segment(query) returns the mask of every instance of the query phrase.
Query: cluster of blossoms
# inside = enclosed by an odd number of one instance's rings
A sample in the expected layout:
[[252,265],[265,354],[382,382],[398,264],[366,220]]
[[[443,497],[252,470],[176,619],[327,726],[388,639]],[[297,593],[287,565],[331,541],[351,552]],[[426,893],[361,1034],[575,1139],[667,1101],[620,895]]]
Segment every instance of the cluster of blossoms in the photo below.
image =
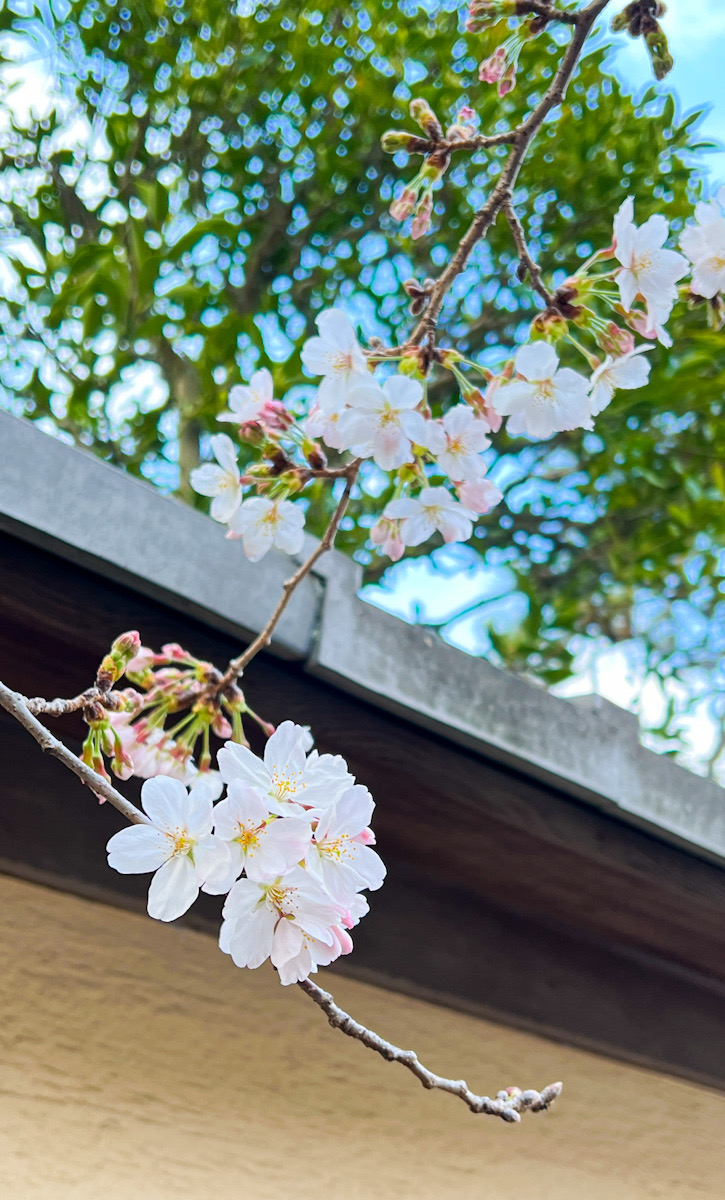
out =
[[353,949],[349,931],[369,909],[362,890],[380,888],[385,876],[384,864],[372,847],[375,840],[369,825],[375,804],[366,788],[356,783],[342,758],[313,751],[308,729],[286,721],[268,738],[262,759],[241,743],[229,740],[218,754],[218,772],[201,772],[189,790],[179,779],[160,776],[145,781],[141,798],[148,822],[127,827],[112,837],[107,845],[109,865],[121,873],[153,873],[148,896],[148,914],[165,922],[182,916],[202,892],[225,896],[219,945],[239,967],[256,968],[270,958],[284,984],[294,983]]
[[[159,654],[142,645],[137,631],[131,631],[118,637],[100,667],[97,678],[98,695],[83,710],[89,730],[82,752],[82,760],[107,779],[104,757],[109,759],[112,772],[122,780],[134,776],[147,780],[161,774],[191,784],[210,770],[212,758],[210,743],[212,733],[216,739],[245,743],[244,720],[247,715],[268,737],[274,728],[249,707],[238,682],[225,682],[219,670],[212,663],[199,659],[175,642],[163,645]],[[124,674],[132,687],[111,690]]]
[[[672,343],[665,327],[689,265],[684,255],[666,247],[669,225],[660,213],[636,226],[632,198],[627,198],[614,218],[612,244],[597,252],[555,292],[547,309],[534,320],[528,340],[496,374],[452,350],[437,350],[435,362],[454,376],[461,398],[439,417],[428,406],[426,383],[413,349],[402,348],[394,374],[395,356],[364,352],[348,317],[337,309],[326,310],[317,317],[318,335],[305,341],[301,359],[309,372],[322,378],[307,417],[299,424],[274,396],[269,371],[258,371],[247,386],[233,387],[222,420],[236,422],[242,439],[261,446],[269,465],[256,463],[241,476],[232,439],[220,433],[210,440],[218,463],[201,466],[192,475],[192,485],[202,494],[213,496],[211,515],[229,526],[229,537],[241,537],[245,552],[254,562],[273,545],[295,554],[303,544],[304,514],[292,498],[312,477],[341,475],[342,469],[329,470],[324,449],[371,462],[390,476],[393,493],[371,531],[371,541],[394,561],[438,532],[446,542],[468,540],[478,517],[489,512],[503,497],[487,474],[486,452],[505,418],[507,434],[544,439],[559,431],[590,428],[618,390],[639,388],[648,381],[651,342]],[[684,229],[680,244],[694,266],[693,291],[711,300],[725,283],[725,218],[718,203],[698,205],[697,224]],[[566,344],[587,361],[584,373],[560,362],[561,347]],[[577,339],[583,332],[594,340],[596,352]],[[472,384],[463,367],[478,373],[481,387]],[[636,333],[646,340],[636,345]]]

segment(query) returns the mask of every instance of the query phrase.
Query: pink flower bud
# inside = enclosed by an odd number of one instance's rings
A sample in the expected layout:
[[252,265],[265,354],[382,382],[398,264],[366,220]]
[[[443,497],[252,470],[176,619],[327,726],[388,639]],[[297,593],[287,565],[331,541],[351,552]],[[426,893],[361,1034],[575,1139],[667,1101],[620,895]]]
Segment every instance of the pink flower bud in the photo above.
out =
[[219,738],[225,740],[231,739],[232,735],[232,727],[230,723],[222,713],[217,713],[212,724],[212,729],[215,735]]
[[503,494],[492,482],[484,478],[456,485],[459,498],[464,505],[473,512],[481,514],[487,513],[503,499]]
[[381,546],[382,552],[393,561],[397,561],[403,556],[405,548],[399,533],[399,522],[387,518],[381,517],[370,532],[371,540],[377,545]]
[[138,631],[133,630],[125,633],[116,638],[112,645],[112,652],[125,656],[130,657],[137,653],[141,645],[141,640]]
[[180,644],[176,643],[168,643],[162,646],[162,652],[165,658],[186,660],[189,656]]
[[633,330],[649,340],[654,340],[658,338],[657,329],[655,321],[651,317],[649,313],[634,309],[627,313],[626,318],[627,323]]
[[514,89],[516,81],[516,65],[512,62],[506,69],[498,84],[497,92],[499,97],[503,97]]
[[415,207],[417,196],[416,192],[407,187],[402,193],[399,198],[391,203],[389,211],[393,219],[401,222],[407,219],[412,213]]
[[614,322],[608,322],[606,330],[595,334],[598,345],[605,353],[615,357],[632,353],[635,347],[635,339],[633,334],[628,330],[623,329]]
[[273,429],[288,429],[292,424],[294,419],[292,415],[281,401],[275,400],[270,400],[265,403],[260,412],[260,420],[265,427]]
[[482,61],[479,67],[479,80],[488,83],[498,83],[502,78],[505,72],[507,55],[504,46],[498,46],[494,52],[489,58]]
[[412,224],[411,233],[411,237],[416,240],[423,236],[430,230],[433,204],[432,196],[430,192],[425,192],[419,204]]

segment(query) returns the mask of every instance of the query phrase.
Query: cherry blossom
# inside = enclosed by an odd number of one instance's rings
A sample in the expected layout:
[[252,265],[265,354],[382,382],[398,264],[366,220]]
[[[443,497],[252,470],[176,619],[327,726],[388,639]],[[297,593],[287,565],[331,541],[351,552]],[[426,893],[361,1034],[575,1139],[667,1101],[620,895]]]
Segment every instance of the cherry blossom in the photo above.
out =
[[317,402],[324,411],[335,411],[335,405],[345,400],[352,389],[368,384],[370,378],[365,357],[356,337],[354,329],[347,316],[340,310],[334,308],[323,311],[316,320],[319,336],[308,339],[304,344],[301,352],[302,362],[311,373],[323,376],[317,395]]
[[[223,952],[230,954],[236,966],[256,968],[269,958],[279,971],[282,983],[291,983],[315,970],[318,962],[326,964],[345,951],[348,939],[341,926],[342,912],[325,891],[304,869],[298,867],[286,875],[260,882],[244,878],[234,884],[224,904],[219,944]],[[339,927],[340,937],[331,931]]]
[[722,213],[725,206],[725,186],[719,190],[716,201],[697,203],[695,210],[696,224],[686,226],[680,238],[680,246],[693,265],[692,286],[693,293],[710,300],[725,289],[725,218]]
[[548,438],[556,431],[581,427],[592,428],[588,380],[572,369],[559,367],[559,359],[552,346],[542,340],[521,347],[515,357],[515,371],[520,378],[499,387],[492,399],[493,408],[503,416],[508,416],[507,430],[512,436],[526,433],[537,438]]
[[337,400],[323,409],[319,404],[315,404],[309,413],[304,425],[305,433],[309,436],[315,438],[321,437],[327,446],[333,449],[340,450],[344,449],[343,440],[340,433],[340,417],[347,410],[347,406],[343,400]]
[[229,409],[218,414],[217,420],[232,422],[240,425],[259,420],[266,406],[272,404],[274,397],[274,388],[272,376],[268,369],[263,368],[253,374],[248,385],[236,385],[229,391]]
[[423,387],[418,381],[402,375],[394,375],[386,380],[381,387],[371,381],[367,386],[358,388],[351,392],[348,398],[350,409],[341,416],[339,423],[340,439],[345,449],[351,449],[356,456],[372,458],[382,470],[394,470],[413,459],[413,443],[427,446],[433,423],[427,422],[420,412],[415,411],[423,398]]
[[134,713],[108,713],[109,723],[119,738],[124,756],[130,761],[133,774],[140,778],[148,779],[161,775],[187,782],[194,781],[198,772],[191,759],[191,751],[186,747],[180,746],[161,729],[151,725],[142,717],[136,720]]
[[288,985],[298,982],[317,971],[318,967],[328,965],[339,957],[351,953],[353,946],[352,939],[343,924],[341,923],[330,927],[329,932],[331,940],[329,944],[308,934],[301,934],[294,926],[283,931],[290,948],[294,948],[295,944],[300,944],[297,953],[279,965],[278,972],[281,984]]
[[207,463],[191,471],[190,476],[191,485],[199,494],[214,498],[210,510],[212,518],[222,523],[228,523],[240,507],[242,500],[242,490],[236,450],[232,441],[226,434],[218,434],[211,437],[210,444],[218,465]]
[[150,916],[163,921],[173,921],[189,909],[209,874],[228,862],[229,851],[225,843],[212,833],[214,796],[219,794],[218,779],[203,777],[189,793],[181,781],[159,776],[144,783],[141,794],[143,807],[150,820],[148,824],[135,824],[116,833],[107,844],[109,866],[123,874],[155,872],[149,888],[147,909]]
[[458,502],[445,487],[441,487],[423,488],[417,497],[402,498],[391,501],[384,510],[384,517],[400,520],[400,536],[405,546],[415,546],[429,539],[436,530],[440,531],[445,542],[466,541],[471,536],[474,513]]
[[[437,455],[436,461],[442,472],[457,482],[478,478],[482,471],[482,461],[479,453],[490,445],[488,423],[484,420],[477,418],[473,410],[466,404],[458,404],[446,412],[442,420],[442,430],[445,436],[445,446]],[[436,452],[435,447],[431,446],[432,451]]]
[[273,545],[289,554],[298,553],[304,544],[304,512],[290,501],[283,499],[272,500],[266,497],[257,496],[244,501],[230,523],[230,531],[227,536],[236,539],[241,538],[245,555],[252,562],[258,562]]
[[630,390],[636,389],[645,385],[649,377],[650,363],[641,356],[652,348],[648,346],[641,346],[626,354],[618,357],[607,356],[592,374],[590,399],[592,414],[597,415],[607,407],[617,389]]
[[622,265],[615,273],[623,308],[629,313],[638,295],[642,297],[657,324],[664,325],[678,296],[676,283],[687,272],[687,261],[681,254],[663,247],[669,231],[668,222],[662,214],[654,214],[639,228],[633,222],[634,204],[632,196],[625,199],[614,219],[613,254]]
[[230,741],[218,752],[218,767],[226,784],[238,780],[253,788],[265,802],[269,812],[284,816],[302,816],[307,808],[322,811],[330,807],[354,782],[343,759],[338,756],[320,755],[314,750],[307,755],[306,749],[309,745],[309,730],[290,721],[284,721],[266,743],[262,760],[247,747]]
[[214,808],[214,833],[227,844],[229,851],[229,864],[220,863],[219,868],[207,878],[203,890],[213,894],[226,893],[244,870],[247,877],[254,880],[263,880],[284,874],[305,858],[311,839],[311,824],[309,820],[277,817],[270,813],[268,806],[255,790],[237,779],[228,785],[227,796]]
[[314,839],[308,850],[305,863],[311,874],[316,877],[334,900],[346,908],[356,893],[363,888],[375,890],[382,886],[386,872],[384,864],[377,853],[370,848],[371,832],[368,828],[374,808],[374,802],[367,789],[360,785],[355,785],[343,794],[337,802],[320,817],[314,832]]

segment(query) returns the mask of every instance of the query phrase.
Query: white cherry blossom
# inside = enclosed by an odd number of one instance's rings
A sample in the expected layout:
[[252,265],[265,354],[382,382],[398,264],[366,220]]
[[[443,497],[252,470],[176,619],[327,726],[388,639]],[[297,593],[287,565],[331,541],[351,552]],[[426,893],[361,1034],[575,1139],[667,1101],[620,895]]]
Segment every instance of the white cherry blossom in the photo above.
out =
[[281,923],[287,927],[280,931],[284,936],[288,951],[297,951],[277,967],[281,984],[288,985],[298,982],[317,971],[318,967],[328,965],[339,957],[350,953],[353,948],[352,939],[342,924],[331,926],[329,932],[332,941],[328,943],[303,931],[297,926],[288,921]]
[[375,804],[367,789],[359,784],[351,788],[319,819],[305,862],[309,871],[322,884],[333,899],[344,907],[351,903],[354,896],[361,888],[376,890],[382,886],[386,872],[385,866],[377,853],[370,848],[371,834],[369,826]]
[[513,436],[525,433],[538,438],[547,438],[555,432],[579,427],[592,428],[589,396],[589,380],[570,368],[560,368],[558,356],[551,345],[541,340],[521,347],[515,357],[515,371],[520,378],[499,387],[492,399],[492,405],[499,414],[509,417],[506,430]]
[[214,808],[214,833],[228,845],[230,860],[225,869],[223,864],[207,878],[203,890],[212,894],[226,893],[243,871],[252,880],[264,880],[284,874],[305,858],[311,839],[311,822],[307,820],[291,817],[281,818],[273,815],[264,801],[254,789],[235,779],[228,785],[227,796]]
[[402,498],[389,502],[384,511],[384,517],[400,520],[400,537],[406,546],[418,545],[430,538],[436,530],[440,531],[445,542],[466,541],[472,534],[473,513],[457,501],[446,488],[442,487],[423,488],[417,497]]
[[669,231],[668,222],[662,214],[654,214],[639,228],[633,222],[634,204],[632,196],[626,198],[615,217],[613,251],[616,258],[622,265],[615,273],[623,308],[629,313],[638,295],[642,297],[658,324],[664,324],[677,298],[676,282],[687,272],[687,261],[681,254],[663,247]]
[[452,480],[457,482],[478,478],[482,471],[482,461],[479,454],[491,444],[487,435],[491,429],[485,420],[477,418],[473,410],[466,404],[458,404],[446,412],[442,419],[442,430],[445,436],[445,446],[436,455],[436,461],[441,470]]
[[345,449],[351,449],[356,456],[372,458],[382,470],[394,470],[413,459],[412,443],[427,446],[430,430],[434,423],[426,421],[421,412],[415,411],[423,398],[423,387],[418,381],[402,375],[396,375],[387,379],[381,387],[371,380],[367,386],[354,389],[348,396],[349,409],[339,419],[340,440]]
[[236,539],[241,538],[245,555],[251,562],[258,562],[273,545],[289,554],[298,553],[304,544],[304,512],[289,500],[281,499],[274,500],[259,496],[245,500],[235,514],[230,524],[230,531],[227,536]]
[[725,289],[725,218],[722,213],[725,206],[725,186],[719,190],[716,201],[697,203],[695,210],[696,224],[686,226],[680,238],[680,246],[692,264],[692,289],[694,293],[710,300]]
[[314,750],[308,754],[309,730],[290,721],[281,723],[265,745],[263,760],[256,756],[248,747],[228,741],[218,754],[218,764],[222,777],[227,784],[237,779],[253,788],[263,800],[269,811],[282,816],[302,816],[307,808],[321,812],[333,805],[354,782],[343,759],[338,756],[320,755]]
[[649,346],[640,346],[623,356],[613,357],[608,355],[594,371],[591,377],[591,390],[590,399],[592,412],[595,416],[608,406],[616,390],[632,390],[646,385],[649,376],[650,362],[641,356],[652,348]]
[[226,434],[218,434],[211,437],[210,444],[218,465],[207,463],[191,471],[190,476],[191,485],[199,494],[214,498],[210,510],[212,518],[222,523],[228,523],[240,507],[242,500],[242,490],[236,450],[232,441]]
[[253,374],[248,385],[237,385],[231,388],[229,394],[229,409],[218,414],[217,420],[232,422],[239,425],[259,420],[264,408],[274,400],[274,388],[272,376],[268,369],[263,368]]
[[305,433],[313,438],[321,437],[327,446],[333,449],[340,450],[345,449],[340,431],[340,418],[347,409],[346,403],[342,400],[337,400],[323,409],[319,404],[315,404],[308,414],[304,426]]
[[133,825],[120,831],[109,840],[107,847],[109,866],[124,874],[154,872],[148,895],[148,911],[150,916],[163,921],[172,921],[188,910],[209,874],[228,863],[229,851],[225,843],[213,835],[213,798],[220,793],[218,779],[202,776],[190,793],[180,781],[160,776],[145,782],[142,788],[142,805],[151,823]]
[[282,983],[291,983],[315,970],[318,962],[326,964],[345,951],[346,941],[352,943],[341,927],[341,911],[321,886],[304,869],[297,867],[287,875],[260,882],[243,878],[234,884],[224,904],[219,944],[223,952],[230,954],[236,966],[256,968],[269,958],[278,970]]
[[311,373],[324,376],[317,393],[317,402],[324,411],[334,411],[336,404],[345,401],[351,390],[369,382],[370,378],[365,357],[356,337],[353,326],[343,311],[334,308],[323,311],[316,320],[319,336],[310,338],[304,343],[301,353],[302,362]]

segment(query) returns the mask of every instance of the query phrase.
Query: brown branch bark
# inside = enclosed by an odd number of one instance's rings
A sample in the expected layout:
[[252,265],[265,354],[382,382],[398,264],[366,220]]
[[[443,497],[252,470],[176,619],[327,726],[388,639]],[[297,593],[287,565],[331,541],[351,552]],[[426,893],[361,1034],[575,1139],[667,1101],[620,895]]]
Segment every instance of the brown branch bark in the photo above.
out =
[[503,205],[502,210],[509,225],[521,266],[528,273],[531,287],[544,301],[549,308],[554,302],[554,297],[543,284],[541,269],[530,253],[523,227],[516,214],[511,200],[507,199]]
[[28,710],[33,716],[44,715],[54,717],[60,717],[84,709],[92,703],[98,701],[108,700],[108,691],[93,686],[74,698],[47,700],[41,697],[28,698],[24,701]]
[[537,1112],[547,1110],[561,1093],[563,1085],[559,1082],[547,1086],[542,1092],[513,1088],[501,1090],[495,1098],[478,1095],[472,1092],[465,1081],[444,1078],[431,1071],[420,1062],[416,1053],[396,1046],[356,1021],[336,1004],[332,996],[307,978],[299,982],[298,986],[322,1009],[332,1027],[357,1040],[389,1062],[397,1062],[404,1066],[429,1090],[442,1090],[461,1099],[472,1113],[497,1116],[509,1123],[519,1122],[523,1111]]
[[610,0],[593,0],[590,4],[573,14],[573,35],[549,89],[529,115],[511,134],[512,148],[492,192],[479,210],[462,238],[452,259],[436,281],[424,314],[405,345],[417,345],[434,334],[445,296],[455,280],[465,267],[475,247],[485,236],[499,213],[512,199],[512,191],[531,142],[550,112],[562,101],[587,38],[597,18]]
[[274,631],[294,591],[301,581],[305,578],[322,555],[333,547],[337,532],[348,505],[351,492],[358,475],[361,459],[356,459],[345,469],[346,485],[336,509],[322,538],[310,556],[283,585],[281,598],[264,628],[242,654],[231,660],[220,680],[213,685],[212,692],[217,695],[234,682],[258,653],[269,645]]

